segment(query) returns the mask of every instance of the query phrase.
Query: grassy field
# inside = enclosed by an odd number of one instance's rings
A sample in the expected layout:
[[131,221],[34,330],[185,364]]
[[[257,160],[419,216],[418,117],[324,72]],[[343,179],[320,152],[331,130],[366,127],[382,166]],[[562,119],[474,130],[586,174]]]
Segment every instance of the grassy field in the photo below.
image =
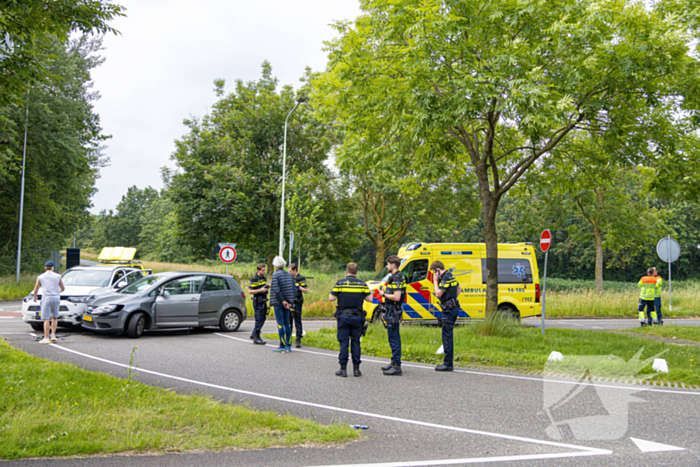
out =
[[679,326],[671,325],[666,325],[662,326],[658,326],[629,329],[624,331],[645,336],[651,336],[664,338],[674,340],[682,340],[696,342],[700,343],[700,327]]
[[[596,294],[594,281],[571,280],[547,278],[547,316],[551,318],[574,317],[600,317],[637,318],[638,290],[636,283],[616,282],[605,282],[603,294]],[[309,280],[310,292],[305,298],[304,315],[308,317],[332,317],[335,307],[326,300],[333,284],[345,275],[343,270],[331,273],[305,269],[302,264],[301,274],[314,279]],[[668,312],[668,294],[667,289],[663,292],[662,301],[665,318],[682,317],[700,317],[700,281],[678,281],[673,283],[673,312]],[[168,263],[144,261],[142,266],[155,272],[174,271],[203,271],[225,273],[226,267],[221,262],[213,260],[195,264]],[[26,295],[33,287],[35,274],[23,275],[19,287],[11,277],[0,278],[0,299],[20,298]],[[251,277],[255,274],[255,263],[235,263],[229,266],[229,272],[246,291]],[[362,271],[357,275],[364,280],[372,279],[376,274],[372,271]],[[82,251],[81,254],[84,259],[97,260],[97,255]],[[248,312],[252,316],[252,302],[247,300]]]
[[0,394],[0,459],[87,455],[135,451],[232,450],[345,442],[357,437],[357,433],[345,425],[324,426],[314,422],[271,412],[258,412],[239,406],[221,403],[204,396],[188,396],[99,373],[90,372],[69,364],[52,362],[34,357],[12,347],[0,338]]
[[[609,332],[550,329],[544,338],[539,329],[527,328],[516,325],[494,330],[488,323],[482,322],[464,326],[458,326],[455,331],[455,366],[483,366],[517,370],[538,373],[543,371],[548,357],[552,351],[559,351],[566,356],[579,355],[615,355],[627,361],[643,348],[642,360],[668,350],[662,357],[668,361],[670,369],[669,374],[658,374],[650,381],[683,383],[691,385],[700,385],[700,369],[697,365],[700,348],[674,345],[663,342],[653,341],[636,336]],[[417,325],[404,325],[401,330],[402,344],[402,356],[404,360],[434,364],[442,363],[442,356],[435,353],[441,344],[441,329],[437,327]],[[362,354],[390,358],[391,354],[385,330],[381,324],[371,324],[362,342]],[[325,328],[318,331],[307,333],[303,343],[310,346],[334,350],[339,350],[335,330]],[[637,374],[642,375],[654,373],[648,365]]]

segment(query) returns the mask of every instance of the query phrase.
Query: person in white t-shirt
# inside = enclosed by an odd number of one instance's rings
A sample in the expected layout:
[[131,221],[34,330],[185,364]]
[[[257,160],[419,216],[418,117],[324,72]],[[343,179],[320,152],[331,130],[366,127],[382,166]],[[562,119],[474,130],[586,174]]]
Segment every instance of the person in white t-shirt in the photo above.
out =
[[55,335],[59,315],[60,299],[60,295],[65,289],[60,275],[54,272],[54,264],[51,260],[45,263],[45,272],[38,276],[33,293],[33,301],[37,303],[37,295],[40,287],[42,290],[42,298],[40,306],[41,313],[41,317],[44,322],[44,337],[39,343],[46,344],[57,341]]

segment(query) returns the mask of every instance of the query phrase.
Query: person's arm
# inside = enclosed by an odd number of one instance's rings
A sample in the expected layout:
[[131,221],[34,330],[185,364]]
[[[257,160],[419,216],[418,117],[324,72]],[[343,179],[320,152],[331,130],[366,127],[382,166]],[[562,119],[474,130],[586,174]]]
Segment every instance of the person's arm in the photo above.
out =
[[338,299],[337,298],[337,297],[332,294],[329,294],[329,301],[332,302]]
[[439,279],[438,274],[433,274],[433,283],[436,297],[441,298],[445,291],[439,288]]
[[400,301],[401,297],[401,290],[395,291],[393,290],[395,289],[391,289],[393,293],[386,293],[386,290],[380,292],[381,296],[387,299],[389,299],[393,301]]
[[37,300],[36,296],[37,298],[38,291],[41,285],[39,279],[37,278],[33,292],[33,301],[36,302]]
[[59,279],[59,282],[60,292],[64,292],[65,291],[65,287],[62,281],[62,279]]
[[457,292],[457,296],[458,296],[462,293],[462,289],[461,286],[458,286]]
[[372,303],[373,301],[371,292],[370,294],[366,295],[364,299],[367,302]]
[[304,280],[297,283],[297,288],[303,293],[308,293],[307,282]]

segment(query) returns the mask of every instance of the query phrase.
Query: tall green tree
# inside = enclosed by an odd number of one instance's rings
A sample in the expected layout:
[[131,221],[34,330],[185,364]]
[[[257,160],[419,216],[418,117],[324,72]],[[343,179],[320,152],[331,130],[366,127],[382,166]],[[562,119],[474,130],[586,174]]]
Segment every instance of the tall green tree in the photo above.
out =
[[[595,131],[611,142],[643,146],[661,130],[666,140],[676,127],[694,128],[698,79],[698,60],[688,50],[694,31],[681,19],[695,10],[684,2],[647,5],[631,1],[597,2],[590,0],[499,0],[486,3],[468,0],[362,0],[363,15],[353,23],[337,23],[340,37],[329,43],[330,63],[323,80],[344,106],[338,109],[338,121],[350,132],[361,134],[368,121],[382,119],[396,143],[411,148],[420,140],[452,149],[451,158],[469,167],[478,184],[487,254],[487,314],[495,312],[498,302],[497,257],[497,213],[500,200],[534,166],[577,129]],[[640,121],[671,122],[678,125],[640,125]],[[437,161],[426,156],[424,166],[429,167]],[[673,147],[660,145],[662,156]]]
[[[262,67],[262,77],[257,81],[245,82],[237,79],[233,92],[225,94],[223,81],[216,81],[216,91],[219,99],[214,105],[211,112],[200,121],[192,119],[185,122],[190,131],[176,143],[177,148],[172,157],[179,171],[172,176],[170,184],[170,195],[177,208],[178,230],[197,256],[207,256],[216,246],[217,242],[235,242],[243,248],[271,261],[278,250],[284,123],[297,97],[291,85],[278,89],[278,80],[273,77],[270,64],[266,61]],[[288,121],[287,148],[287,170],[303,173],[324,163],[333,143],[333,134],[330,128],[316,119],[313,112],[313,101],[300,106]]]
[[125,8],[106,0],[0,0],[0,106],[19,102],[24,98],[28,88],[39,85],[50,85],[59,75],[51,64],[58,56],[53,53],[56,43],[67,43],[72,33],[118,33],[108,23],[117,17],[124,16]]
[[90,198],[94,192],[99,169],[108,160],[101,155],[100,148],[107,137],[102,134],[99,118],[93,107],[98,95],[91,90],[91,70],[103,61],[98,55],[100,47],[100,39],[81,36],[65,45],[59,42],[51,43],[50,53],[55,57],[50,67],[51,75],[56,78],[48,84],[33,86],[27,98],[28,122],[24,108],[10,104],[0,108],[5,124],[0,123],[0,152],[7,156],[0,168],[0,273],[10,273],[16,260],[24,127],[27,123],[27,152],[23,226],[23,266],[36,265],[46,258],[51,250],[62,246],[64,240],[89,219]]

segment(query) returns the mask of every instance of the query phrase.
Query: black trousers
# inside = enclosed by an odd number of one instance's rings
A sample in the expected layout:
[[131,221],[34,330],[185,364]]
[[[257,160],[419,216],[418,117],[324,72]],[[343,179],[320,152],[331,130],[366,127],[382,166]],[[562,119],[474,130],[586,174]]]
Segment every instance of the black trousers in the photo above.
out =
[[259,336],[262,328],[266,320],[266,315],[267,311],[265,306],[255,306],[254,309],[255,326],[252,334]]
[[296,326],[296,337],[301,338],[303,333],[302,320],[301,316],[302,312],[303,303],[297,302],[295,300],[293,311],[291,314],[291,319],[290,321],[292,329],[292,334],[294,334],[294,329]]
[[454,348],[454,341],[453,336],[454,332],[454,328],[460,308],[451,308],[453,309],[443,310],[442,317],[442,339],[444,354],[444,364],[448,366],[453,366]]
[[337,338],[340,344],[339,361],[339,365],[347,365],[348,361],[348,348],[350,345],[353,364],[358,366],[361,362],[360,338],[362,331],[362,318],[359,316],[354,316],[341,314],[337,321]]

